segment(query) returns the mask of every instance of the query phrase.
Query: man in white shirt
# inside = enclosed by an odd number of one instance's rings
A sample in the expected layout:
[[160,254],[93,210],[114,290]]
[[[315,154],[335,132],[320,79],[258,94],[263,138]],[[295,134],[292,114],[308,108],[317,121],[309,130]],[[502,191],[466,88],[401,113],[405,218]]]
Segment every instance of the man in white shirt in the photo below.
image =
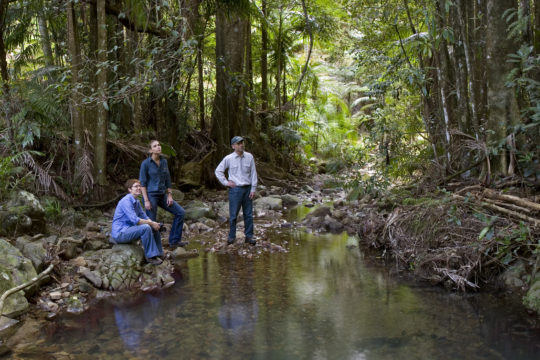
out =
[[[243,211],[245,232],[245,242],[255,246],[256,242],[253,238],[253,210],[252,201],[254,197],[257,184],[257,176],[254,159],[252,155],[244,150],[244,139],[240,136],[236,136],[231,139],[231,145],[234,152],[224,157],[216,169],[215,174],[219,181],[225,186],[229,187],[229,199],[230,229],[228,237],[228,244],[234,244],[236,237],[236,224],[239,211],[241,206]],[[228,180],[225,176],[225,172],[228,168]]]

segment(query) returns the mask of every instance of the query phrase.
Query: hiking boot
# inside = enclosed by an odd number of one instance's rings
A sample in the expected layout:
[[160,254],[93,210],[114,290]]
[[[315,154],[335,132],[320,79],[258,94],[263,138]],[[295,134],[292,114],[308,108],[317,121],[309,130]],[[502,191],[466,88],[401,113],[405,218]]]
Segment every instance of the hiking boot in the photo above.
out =
[[153,257],[149,259],[147,259],[147,261],[148,263],[154,265],[159,265],[164,261],[161,258],[157,257]]
[[255,245],[256,243],[256,241],[252,238],[246,238],[245,241],[246,244]]
[[228,239],[227,241],[227,245],[231,245],[234,244],[235,240],[236,239]]
[[174,250],[179,247],[183,247],[189,244],[189,242],[185,241],[180,241],[180,242],[173,244],[169,244],[169,246],[168,246],[170,250]]

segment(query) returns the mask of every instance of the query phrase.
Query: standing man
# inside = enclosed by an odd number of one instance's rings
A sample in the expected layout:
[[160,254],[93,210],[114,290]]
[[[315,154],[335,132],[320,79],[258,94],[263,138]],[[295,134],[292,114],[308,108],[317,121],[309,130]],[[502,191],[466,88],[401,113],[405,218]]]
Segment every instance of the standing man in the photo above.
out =
[[[240,136],[236,136],[231,139],[231,145],[234,152],[226,156],[220,163],[215,171],[216,176],[221,183],[229,188],[229,203],[230,229],[228,237],[228,244],[234,244],[236,237],[236,224],[239,211],[241,206],[243,211],[245,232],[245,242],[255,246],[256,242],[253,238],[253,210],[252,201],[254,197],[257,184],[257,176],[254,159],[251,153],[244,151],[244,139]],[[228,180],[225,176],[225,169],[228,169]]]
[[114,244],[129,243],[141,239],[144,251],[145,257],[148,263],[155,265],[159,265],[162,261],[160,257],[163,255],[161,240],[159,230],[160,224],[148,218],[141,206],[138,199],[142,193],[140,181],[136,179],[130,179],[125,184],[128,194],[121,199],[116,207],[112,223],[112,228],[110,242]]

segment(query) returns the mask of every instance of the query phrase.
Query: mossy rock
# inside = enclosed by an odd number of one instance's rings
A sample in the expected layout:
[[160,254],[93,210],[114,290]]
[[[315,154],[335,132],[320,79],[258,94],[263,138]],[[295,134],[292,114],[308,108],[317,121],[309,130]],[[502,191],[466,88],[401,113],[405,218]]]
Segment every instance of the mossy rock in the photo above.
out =
[[525,296],[524,295],[523,302],[524,304],[527,308],[536,312],[540,315],[540,279],[537,279],[530,288]]

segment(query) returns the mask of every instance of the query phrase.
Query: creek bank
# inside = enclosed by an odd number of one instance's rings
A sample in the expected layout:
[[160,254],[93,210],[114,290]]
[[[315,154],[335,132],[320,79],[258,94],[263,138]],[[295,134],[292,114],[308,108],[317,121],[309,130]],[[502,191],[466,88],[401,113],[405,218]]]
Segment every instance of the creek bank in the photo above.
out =
[[[288,231],[293,228],[303,231],[318,233],[347,233],[358,238],[359,246],[375,249],[385,258],[391,257],[397,260],[403,270],[409,271],[419,278],[454,289],[485,288],[487,284],[497,284],[507,291],[519,291],[519,297],[526,294],[526,303],[533,311],[539,300],[538,277],[532,276],[534,257],[504,265],[498,256],[490,263],[481,258],[497,237],[487,236],[485,242],[471,241],[477,239],[484,223],[445,197],[416,198],[411,205],[409,198],[376,200],[367,197],[353,201],[348,200],[346,191],[341,188],[327,188],[325,177],[320,176],[309,186],[300,184],[289,187],[270,186],[262,187],[254,204],[257,246],[243,244],[243,223],[241,215],[238,222],[238,239],[234,245],[226,246],[228,209],[226,191],[196,191],[186,194],[182,204],[186,210],[185,237],[190,243],[189,247],[166,252],[163,264],[156,266],[144,264],[140,245],[110,245],[108,239],[113,209],[84,213],[65,210],[73,225],[83,223],[81,218],[87,219],[83,228],[50,226],[55,235],[21,235],[3,240],[20,253],[15,256],[26,260],[34,270],[33,275],[53,259],[55,270],[42,284],[39,293],[25,290],[23,299],[30,299],[31,304],[7,314],[14,318],[31,309],[31,317],[51,318],[64,311],[76,314],[82,313],[95,301],[105,297],[169,287],[174,283],[173,272],[185,266],[187,258],[198,256],[198,251],[235,254],[251,258],[266,252],[286,253],[291,243],[274,244],[266,240],[266,231],[280,229]],[[499,228],[515,231],[510,222],[498,218],[494,223]],[[4,340],[9,332],[17,332],[15,323],[4,321]],[[160,210],[158,217],[170,226],[170,215]],[[461,225],[447,221],[450,213],[454,222],[459,221]],[[301,215],[287,216],[291,209]],[[163,236],[165,245],[168,233]]]

